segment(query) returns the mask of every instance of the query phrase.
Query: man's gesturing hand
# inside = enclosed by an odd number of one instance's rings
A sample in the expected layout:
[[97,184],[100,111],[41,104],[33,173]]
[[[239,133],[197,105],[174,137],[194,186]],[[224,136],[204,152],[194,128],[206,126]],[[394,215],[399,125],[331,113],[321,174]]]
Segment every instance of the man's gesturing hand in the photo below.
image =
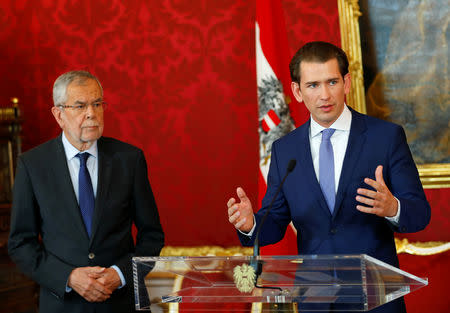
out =
[[383,217],[392,217],[396,215],[398,210],[398,202],[392,194],[386,185],[384,181],[382,172],[383,168],[380,164],[376,169],[375,173],[376,181],[369,178],[365,178],[364,182],[375,189],[376,191],[368,190],[370,189],[359,188],[357,191],[358,195],[356,196],[356,200],[361,203],[368,206],[358,205],[355,207],[362,212],[373,214]]
[[252,204],[244,191],[241,187],[238,187],[236,191],[240,201],[240,203],[236,202],[235,198],[230,198],[227,203],[228,210],[228,214],[229,222],[235,226],[235,228],[243,232],[250,232],[254,225]]

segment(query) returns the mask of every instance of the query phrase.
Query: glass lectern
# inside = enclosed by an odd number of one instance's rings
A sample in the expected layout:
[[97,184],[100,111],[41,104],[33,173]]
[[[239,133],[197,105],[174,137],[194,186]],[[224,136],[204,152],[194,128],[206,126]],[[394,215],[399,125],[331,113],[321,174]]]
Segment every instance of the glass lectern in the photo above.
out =
[[[300,255],[296,256],[269,256],[197,257],[133,257],[133,269],[136,310],[149,310],[151,304],[165,305],[183,303],[183,311],[222,311],[227,305],[236,304],[232,311],[249,311],[243,304],[260,303],[275,303],[279,304],[296,303],[297,311],[367,311],[405,295],[428,284],[427,278],[420,278],[366,255]],[[170,281],[171,288],[151,288],[152,282],[159,279]],[[269,306],[261,306],[260,312],[269,311]],[[278,305],[278,312],[283,312],[283,305]],[[291,312],[290,306],[285,312]]]

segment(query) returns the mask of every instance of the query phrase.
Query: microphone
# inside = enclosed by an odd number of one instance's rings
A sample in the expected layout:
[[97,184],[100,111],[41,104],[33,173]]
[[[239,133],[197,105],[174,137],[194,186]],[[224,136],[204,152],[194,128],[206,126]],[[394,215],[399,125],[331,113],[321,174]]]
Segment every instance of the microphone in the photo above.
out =
[[256,278],[255,279],[255,285],[257,288],[256,284],[258,277],[262,271],[262,263],[257,261],[256,258],[260,255],[259,236],[263,225],[269,213],[272,208],[273,204],[279,193],[288,175],[292,172],[296,165],[296,159],[291,159],[288,164],[286,172],[273,197],[264,215],[259,224],[256,232],[256,236],[253,248],[253,258],[251,264],[255,271]]

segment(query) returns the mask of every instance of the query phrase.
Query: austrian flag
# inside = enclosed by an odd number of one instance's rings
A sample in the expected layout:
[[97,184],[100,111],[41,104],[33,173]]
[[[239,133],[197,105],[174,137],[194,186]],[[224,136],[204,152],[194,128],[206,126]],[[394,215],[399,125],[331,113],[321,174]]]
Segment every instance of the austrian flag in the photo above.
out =
[[262,129],[267,133],[270,130],[279,125],[281,121],[280,119],[274,110],[269,110],[263,117],[261,124]]
[[[286,101],[286,92],[289,92],[290,86],[289,63],[289,48],[281,0],[256,0],[256,21],[255,25],[257,86],[259,114],[260,160],[259,164],[258,187],[259,191],[258,198],[259,205],[267,189],[267,179],[270,163],[272,143],[295,128],[295,121],[291,118],[289,105]],[[290,254],[297,254],[296,237],[296,231],[291,223],[282,242],[275,246],[262,247],[262,253],[268,255]]]

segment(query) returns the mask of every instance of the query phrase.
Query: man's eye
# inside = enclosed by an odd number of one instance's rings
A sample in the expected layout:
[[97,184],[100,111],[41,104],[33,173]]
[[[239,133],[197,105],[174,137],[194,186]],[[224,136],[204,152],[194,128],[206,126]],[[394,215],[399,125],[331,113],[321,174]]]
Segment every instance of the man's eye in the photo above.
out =
[[77,105],[73,107],[77,110],[81,110],[85,108],[85,105]]
[[308,88],[316,88],[317,86],[317,84],[310,84],[309,83]]
[[93,103],[92,106],[96,108],[101,106],[103,104],[100,102],[95,102],[97,103]]
[[330,81],[330,85],[332,85],[332,86],[337,84],[337,81]]

